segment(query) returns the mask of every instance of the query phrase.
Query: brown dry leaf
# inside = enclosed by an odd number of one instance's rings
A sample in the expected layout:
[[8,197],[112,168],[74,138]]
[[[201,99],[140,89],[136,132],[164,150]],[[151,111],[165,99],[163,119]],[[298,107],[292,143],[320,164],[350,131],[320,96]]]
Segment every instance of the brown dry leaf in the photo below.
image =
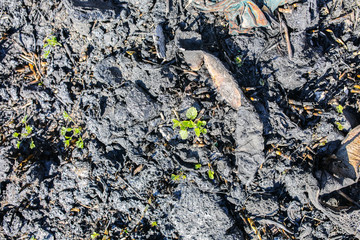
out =
[[204,53],[204,63],[212,78],[215,86],[217,90],[221,95],[234,109],[238,110],[241,105],[241,97],[242,95],[240,91],[234,78],[220,61],[220,60],[208,53]]
[[141,171],[142,171],[143,167],[142,163],[141,165],[140,165],[134,170],[133,175],[135,175]]
[[232,108],[238,110],[241,105],[242,93],[237,84],[234,78],[230,72],[226,68],[220,60],[214,56],[201,50],[189,50],[184,52],[184,58],[185,60],[192,70],[196,71],[200,69],[203,63],[206,67],[208,71],[212,78],[215,87],[222,97],[230,104]]
[[359,178],[360,153],[360,126],[357,126],[357,127],[351,130],[343,141],[342,140],[341,146],[337,152],[336,156],[338,157],[346,167],[347,168],[345,174],[344,173],[344,169],[342,175],[347,176],[357,181]]

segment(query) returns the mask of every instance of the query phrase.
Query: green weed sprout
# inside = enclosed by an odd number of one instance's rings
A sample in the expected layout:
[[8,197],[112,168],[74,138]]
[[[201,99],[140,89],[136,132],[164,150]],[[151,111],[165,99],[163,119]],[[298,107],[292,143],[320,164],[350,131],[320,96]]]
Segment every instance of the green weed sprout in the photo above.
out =
[[338,105],[337,107],[336,105],[336,110],[339,114],[343,114],[343,106],[342,105]]
[[63,46],[56,40],[58,39],[54,36],[51,36],[47,38],[44,40],[48,43],[45,43],[43,47],[44,51],[43,58],[46,59],[47,59],[50,54],[52,50],[55,46]]
[[[76,143],[76,147],[81,149],[84,147],[84,143],[81,134],[81,127],[70,127],[64,126],[63,128],[62,126],[60,133],[64,138],[64,142],[65,148],[70,146],[71,141],[72,143],[73,138],[75,138],[77,139]],[[72,119],[65,110],[63,113],[63,117],[64,119],[67,123],[67,125],[73,124],[76,125]]]
[[335,122],[336,125],[339,131],[345,130],[344,129],[343,125],[339,122]]
[[208,175],[211,180],[215,179],[214,178],[214,171],[210,169],[208,171]]
[[[180,132],[179,130],[180,137],[184,140],[188,138],[188,129],[194,129],[195,134],[198,138],[199,137],[201,133],[206,134],[207,133],[207,129],[203,128],[206,126],[206,121],[202,121],[196,118],[198,114],[196,108],[192,107],[187,110],[186,115],[186,117],[190,120],[184,121],[179,121],[175,119],[172,119],[173,123],[173,127],[174,129],[178,127],[180,127]],[[194,120],[196,121],[194,123],[193,119]]]
[[240,68],[243,64],[242,56],[241,55],[237,55],[235,58],[235,62],[238,67]]
[[[33,130],[33,128],[27,124],[27,115],[22,119],[21,123],[24,124],[24,129],[22,129],[21,133],[17,132],[14,132],[12,136],[18,139],[16,144],[16,148],[19,149],[21,144],[23,140],[31,134]],[[30,149],[32,149],[36,147],[32,138],[31,139],[30,146],[29,144]]]
[[95,232],[94,231],[91,235],[91,239],[96,239],[99,235],[100,237],[100,234]]
[[174,181],[179,181],[180,179],[184,179],[182,180],[186,179],[186,175],[182,172],[184,171],[180,171],[179,174],[173,174],[171,175],[171,179]]
[[195,164],[195,170],[197,170],[201,168],[203,166],[199,163],[197,164]]

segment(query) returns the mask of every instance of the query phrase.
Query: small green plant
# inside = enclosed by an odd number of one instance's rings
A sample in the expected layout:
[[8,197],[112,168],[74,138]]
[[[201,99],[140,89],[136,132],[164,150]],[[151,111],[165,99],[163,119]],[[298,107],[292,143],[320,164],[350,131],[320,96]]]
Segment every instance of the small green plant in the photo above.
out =
[[52,50],[55,46],[63,46],[56,40],[58,39],[54,36],[51,36],[47,38],[44,40],[48,43],[45,43],[43,47],[44,51],[43,58],[46,59],[47,59],[50,54]]
[[93,232],[91,235],[91,239],[95,239],[100,236],[100,234],[96,232]]
[[344,129],[343,125],[339,122],[335,122],[336,125],[339,131],[345,130]]
[[33,236],[29,239],[32,240],[38,240]]
[[[32,127],[28,125],[27,120],[27,115],[22,119],[21,123],[25,126],[24,127],[21,131],[22,132],[15,132],[11,135],[15,138],[18,139],[16,144],[16,148],[19,149],[22,142],[25,138],[26,138],[32,133],[33,129]],[[34,143],[33,138],[29,138],[31,139],[29,147],[32,149],[36,147]]]
[[214,178],[214,171],[210,169],[208,171],[208,175],[211,180],[215,179]]
[[70,146],[71,141],[72,143],[73,138],[77,139],[75,143],[76,143],[76,147],[81,149],[84,147],[84,143],[82,138],[81,129],[82,131],[81,127],[67,127],[71,124],[76,125],[75,123],[65,110],[63,113],[63,117],[65,121],[66,121],[68,126],[66,126],[62,127],[60,133],[64,138],[64,142],[65,148]]
[[157,225],[157,223],[158,222],[155,221],[151,222],[151,226],[154,227],[158,226]]
[[243,65],[242,56],[241,55],[237,55],[235,58],[235,62],[236,64],[239,68]]
[[174,181],[179,181],[180,179],[184,179],[182,180],[186,179],[186,175],[181,171],[180,170],[179,174],[173,174],[171,175],[171,179]]
[[[186,117],[190,120],[184,121],[179,121],[175,119],[172,119],[173,123],[173,127],[174,129],[178,127],[180,127],[180,131],[179,132],[180,136],[183,140],[187,139],[189,135],[188,133],[188,129],[194,129],[195,134],[198,138],[199,137],[201,133],[206,134],[207,133],[207,129],[203,128],[206,126],[206,121],[202,121],[196,118],[198,114],[196,108],[192,107],[187,110],[186,115]],[[194,120],[196,121],[194,123],[193,119]]]
[[339,114],[343,114],[343,106],[339,104],[340,105],[336,106],[336,110]]
[[199,164],[195,164],[195,169],[197,170],[201,168],[202,166],[200,163]]

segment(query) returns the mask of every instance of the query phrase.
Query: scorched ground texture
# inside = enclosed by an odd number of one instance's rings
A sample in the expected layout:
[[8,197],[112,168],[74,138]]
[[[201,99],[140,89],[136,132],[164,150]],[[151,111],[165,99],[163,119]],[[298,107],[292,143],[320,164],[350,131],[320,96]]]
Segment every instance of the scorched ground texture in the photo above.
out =
[[[1,0],[0,5],[0,185],[0,239],[7,239],[181,239],[323,239],[357,239],[360,234],[360,184],[335,186],[325,178],[328,157],[334,154],[349,131],[359,124],[359,46],[360,42],[359,1],[304,0],[283,9],[281,15],[288,28],[293,55],[289,60],[283,27],[276,12],[270,28],[258,28],[253,35],[230,34],[223,13],[204,13],[180,0],[107,1],[51,0]],[[190,50],[203,50],[223,63],[244,93],[242,105],[238,110],[232,108],[215,89],[206,66],[193,72],[185,59]],[[184,120],[186,111],[191,106],[203,111],[201,119],[207,121],[207,134],[198,138],[193,135],[183,141],[172,127],[172,118]],[[65,147],[63,128],[80,128],[85,147],[76,147],[77,136]],[[166,52],[157,55],[155,29],[162,29]],[[44,45],[53,36],[61,44],[51,47],[48,58],[44,58]],[[24,116],[31,131],[26,132]],[[214,179],[210,179],[208,171],[214,171]],[[66,112],[72,120],[63,118]]]

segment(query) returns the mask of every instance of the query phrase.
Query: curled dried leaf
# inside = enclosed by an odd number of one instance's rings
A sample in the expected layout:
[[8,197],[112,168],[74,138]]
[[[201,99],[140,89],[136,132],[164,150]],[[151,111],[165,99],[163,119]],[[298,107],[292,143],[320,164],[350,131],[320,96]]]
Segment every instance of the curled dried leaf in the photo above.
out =
[[342,142],[341,145],[336,154],[337,158],[340,160],[340,164],[338,165],[337,172],[344,177],[348,177],[352,179],[357,181],[359,178],[360,172],[359,174],[360,158],[360,126],[358,126],[351,130],[346,137]]
[[241,105],[241,97],[242,95],[235,80],[231,74],[220,61],[220,60],[208,53],[204,53],[204,61],[205,65],[209,72],[212,78],[214,84],[217,90],[221,95],[233,108],[237,110]]

